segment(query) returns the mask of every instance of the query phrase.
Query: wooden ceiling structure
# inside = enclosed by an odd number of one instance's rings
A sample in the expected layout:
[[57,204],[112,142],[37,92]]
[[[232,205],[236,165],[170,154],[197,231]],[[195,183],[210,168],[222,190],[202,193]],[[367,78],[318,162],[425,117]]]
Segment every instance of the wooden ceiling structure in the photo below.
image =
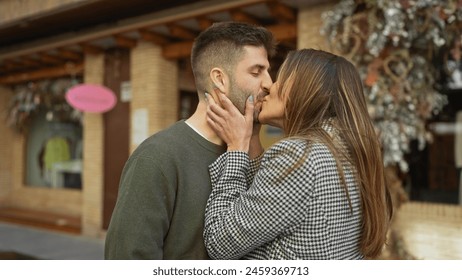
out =
[[[164,58],[176,60],[188,58],[194,38],[203,30],[218,21],[239,21],[257,24],[267,27],[274,35],[282,47],[296,48],[297,26],[297,10],[301,4],[313,4],[314,0],[214,0],[192,1],[187,0],[149,1],[144,0],[118,1],[97,0],[92,2],[100,4],[100,11],[92,17],[90,11],[95,11],[95,6],[79,7],[69,11],[57,13],[54,17],[49,15],[44,18],[20,23],[4,28],[0,24],[0,76],[0,84],[11,85],[40,79],[82,74],[84,70],[83,61],[86,53],[100,53],[109,48],[133,48],[142,40],[161,46]],[[148,12],[141,10],[124,14],[119,11],[125,7],[114,5],[116,3],[127,3],[138,4],[142,7],[142,2],[165,3],[156,7],[151,7]],[[101,10],[102,5],[116,9],[119,13]],[[114,18],[97,17],[102,14],[114,13]],[[38,34],[39,38],[28,37],[24,34]],[[54,27],[61,25],[61,28],[48,28],[44,23]],[[17,32],[22,28],[28,33],[21,34]],[[50,34],[43,33],[43,30],[50,30]],[[88,21],[93,24],[89,28]]]

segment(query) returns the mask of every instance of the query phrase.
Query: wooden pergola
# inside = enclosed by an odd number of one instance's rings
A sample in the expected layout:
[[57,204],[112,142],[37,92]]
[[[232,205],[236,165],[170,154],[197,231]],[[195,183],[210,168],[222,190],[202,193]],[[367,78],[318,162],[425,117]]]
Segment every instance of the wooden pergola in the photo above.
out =
[[[253,23],[267,27],[274,35],[281,45],[290,48],[296,48],[297,26],[297,9],[301,3],[310,4],[317,1],[309,0],[294,1],[274,0],[250,0],[178,1],[170,0],[172,7],[116,21],[111,23],[101,24],[74,32],[68,32],[4,47],[0,47],[0,84],[9,85],[40,79],[72,75],[81,75],[84,70],[83,60],[86,53],[100,53],[107,49],[115,47],[126,48],[134,48],[140,40],[148,41],[162,47],[163,56],[168,59],[181,59],[189,57],[194,38],[203,30],[218,21],[239,21]],[[105,0],[99,0],[100,4],[104,4]],[[85,13],[81,8],[78,13]],[[85,21],[85,14],[80,17]],[[0,25],[0,36],[3,31]],[[185,4],[183,2],[194,2]],[[63,16],[61,12],[61,21]]]

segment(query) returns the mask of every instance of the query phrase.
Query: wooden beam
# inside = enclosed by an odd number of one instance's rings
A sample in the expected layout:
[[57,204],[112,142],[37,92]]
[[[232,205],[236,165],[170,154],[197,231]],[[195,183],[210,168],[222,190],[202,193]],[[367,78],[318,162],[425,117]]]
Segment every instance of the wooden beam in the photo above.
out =
[[4,60],[3,63],[3,65],[6,69],[11,70],[16,70],[24,67],[22,65],[16,61],[10,60]]
[[201,16],[196,18],[201,29],[202,30],[204,30],[211,26],[213,24],[213,20],[210,19],[205,16]]
[[105,51],[103,50],[105,49],[86,43],[82,43],[84,44],[80,44],[81,47],[84,53],[89,54],[99,54]]
[[296,15],[294,10],[290,7],[279,2],[269,2],[267,4],[272,15],[278,20],[284,22],[294,22],[296,19]]
[[20,73],[0,76],[0,84],[8,85],[21,83],[31,81],[48,78],[54,78],[73,75],[78,75],[83,73],[84,67],[82,63],[74,65],[72,69],[72,73],[70,73],[68,65],[56,66],[58,67],[45,68],[38,70]]
[[33,67],[39,67],[43,65],[41,62],[35,59],[27,57],[21,57],[20,59],[21,63],[22,63],[28,66]]
[[170,59],[175,59],[184,58],[188,57],[191,53],[191,49],[193,44],[193,41],[187,41],[183,42],[175,43],[164,46],[163,45],[162,53],[165,58]]
[[62,49],[58,49],[58,54],[62,57],[68,60],[77,61],[84,59],[82,53],[77,52],[60,48]]
[[119,35],[114,35],[114,38],[117,46],[120,47],[130,49],[136,47],[137,43],[138,42],[134,39],[129,38],[125,36]]
[[[192,39],[191,41],[187,41],[165,45],[163,47],[163,56],[168,59],[176,59],[188,57],[191,53],[191,50],[193,43]],[[268,30],[272,32],[276,40],[281,41],[292,40],[297,38],[297,29],[296,22],[292,24],[282,24],[267,26]]]
[[179,37],[181,39],[193,39],[197,36],[196,32],[193,31],[182,26],[175,24],[167,24],[167,26],[169,29],[171,36],[175,37]]
[[94,28],[90,31],[75,32],[71,32],[50,38],[35,41],[31,43],[24,44],[19,47],[15,46],[8,49],[4,49],[0,50],[0,59],[9,58],[32,54],[68,46],[84,44],[97,40],[119,34],[130,32],[144,28],[161,25],[166,23],[195,18],[202,15],[223,12],[234,8],[238,8],[267,2],[269,0],[214,0],[212,5],[208,1],[199,1],[191,4],[173,8],[133,18],[119,22],[110,26],[102,26],[98,28]]
[[169,41],[167,37],[157,33],[150,31],[146,29],[140,29],[138,31],[142,39],[153,43],[161,46],[169,43]]
[[62,64],[64,61],[54,56],[52,56],[48,54],[44,53],[40,53],[39,56],[40,59],[44,62],[50,64]]
[[253,24],[260,24],[259,20],[258,19],[243,11],[238,9],[234,9],[230,11],[231,17],[232,17],[234,21],[245,22]]
[[281,24],[269,26],[266,28],[271,31],[276,40],[280,41],[287,40],[291,40],[297,38],[297,27],[296,23],[292,23],[294,24]]

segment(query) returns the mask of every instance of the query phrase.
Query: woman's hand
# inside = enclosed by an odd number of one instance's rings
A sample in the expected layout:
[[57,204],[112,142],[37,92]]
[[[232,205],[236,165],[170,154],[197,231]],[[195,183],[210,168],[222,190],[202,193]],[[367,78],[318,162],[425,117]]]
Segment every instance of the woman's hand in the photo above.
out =
[[208,105],[206,117],[209,125],[222,140],[227,143],[228,151],[240,151],[249,152],[249,142],[252,135],[253,127],[253,117],[254,111],[253,96],[249,97],[246,103],[245,112],[244,116],[227,97],[224,93],[217,93],[217,97],[222,105],[221,108],[210,95],[206,93]]

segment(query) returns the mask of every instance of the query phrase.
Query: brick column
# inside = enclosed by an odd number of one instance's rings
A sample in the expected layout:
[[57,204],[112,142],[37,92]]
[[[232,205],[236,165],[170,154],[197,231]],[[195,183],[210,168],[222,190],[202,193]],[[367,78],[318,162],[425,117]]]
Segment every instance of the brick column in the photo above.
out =
[[[130,150],[132,153],[139,143],[139,135],[143,135],[148,136],[173,124],[178,118],[178,103],[179,98],[178,79],[178,67],[177,61],[166,60],[162,55],[162,48],[149,42],[144,42],[140,41],[136,47],[131,52],[131,74],[132,97],[130,111],[131,109],[131,129]],[[143,116],[147,116],[146,120]]]
[[[104,189],[103,166],[104,149],[103,145],[104,137],[104,132],[103,115],[99,113],[84,113],[83,122],[83,162],[82,217],[82,234],[88,236],[99,237],[101,232],[102,226],[103,196]],[[85,66],[84,83],[97,84],[104,85],[104,54],[86,54],[85,59]]]
[[[14,130],[8,126],[4,118],[0,119],[0,133],[1,137],[0,146],[0,205],[5,205],[6,201],[6,196],[12,191],[13,187],[13,180],[12,176],[13,172],[13,161],[14,161],[12,145],[14,137]],[[7,108],[11,97],[13,93],[11,89],[7,87],[0,86],[0,104],[3,108]]]
[[331,51],[327,41],[325,37],[319,33],[322,26],[321,14],[326,11],[332,9],[335,3],[327,3],[318,5],[305,7],[299,10],[298,19],[298,34],[297,49],[309,48],[325,50],[326,51]]

